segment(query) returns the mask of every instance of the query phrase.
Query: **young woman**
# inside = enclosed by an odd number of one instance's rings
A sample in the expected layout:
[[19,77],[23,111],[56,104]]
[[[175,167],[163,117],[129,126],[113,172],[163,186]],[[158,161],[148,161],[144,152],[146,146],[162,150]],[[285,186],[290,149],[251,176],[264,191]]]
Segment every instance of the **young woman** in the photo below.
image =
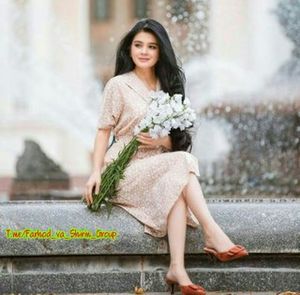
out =
[[[204,295],[206,291],[200,286],[192,283],[185,269],[184,262],[184,254],[186,230],[187,224],[193,227],[201,226],[204,234],[205,242],[204,251],[222,261],[237,259],[248,254],[243,246],[233,244],[229,238],[214,220],[209,211],[197,178],[199,175],[197,158],[185,150],[191,145],[191,137],[187,131],[172,130],[170,136],[152,140],[148,133],[139,133],[138,138],[141,145],[125,171],[125,178],[120,181],[118,194],[113,198],[114,204],[123,208],[141,222],[144,226],[144,232],[156,237],[168,236],[170,255],[170,266],[166,276],[166,282],[172,286],[172,292],[176,283],[180,286],[182,294]],[[92,201],[92,192],[94,188],[98,193],[100,186],[100,176],[106,167],[118,154],[125,144],[129,142],[133,135],[133,129],[139,123],[146,113],[149,102],[149,91],[154,90],[162,90],[170,94],[179,93],[184,94],[184,87],[185,77],[177,63],[175,54],[166,31],[160,23],[152,19],[143,19],[137,23],[120,42],[117,53],[114,77],[109,80],[105,86],[103,94],[103,100],[94,147],[93,171],[86,185],[85,198],[89,205]],[[108,142],[112,130],[116,140],[107,151]]]

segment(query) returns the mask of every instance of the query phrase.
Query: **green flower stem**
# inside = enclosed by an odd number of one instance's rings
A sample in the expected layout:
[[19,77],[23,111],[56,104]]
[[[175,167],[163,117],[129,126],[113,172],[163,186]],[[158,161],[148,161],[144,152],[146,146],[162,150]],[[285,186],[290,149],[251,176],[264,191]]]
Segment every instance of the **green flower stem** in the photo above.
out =
[[[131,140],[123,149],[118,155],[118,157],[109,164],[101,175],[101,181],[100,190],[98,194],[93,194],[93,203],[88,206],[92,211],[98,211],[102,203],[108,205],[109,201],[117,192],[117,188],[120,180],[124,178],[124,174],[125,170],[129,163],[131,159],[138,150],[139,143],[136,136],[131,139]],[[143,130],[144,132],[148,130]]]

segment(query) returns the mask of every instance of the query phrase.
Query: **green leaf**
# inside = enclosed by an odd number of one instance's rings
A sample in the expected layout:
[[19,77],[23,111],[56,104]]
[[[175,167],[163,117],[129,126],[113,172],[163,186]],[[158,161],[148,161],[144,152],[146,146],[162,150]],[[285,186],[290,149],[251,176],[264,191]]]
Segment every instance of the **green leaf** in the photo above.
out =
[[[118,191],[117,188],[119,184],[120,180],[124,179],[125,175],[125,170],[133,156],[137,152],[139,144],[137,137],[133,137],[130,142],[126,145],[124,145],[123,149],[119,152],[117,158],[112,161],[106,168],[101,175],[101,184],[99,193],[93,195],[93,201],[92,205],[88,206],[92,211],[98,211],[102,203],[105,202],[105,199],[109,199],[117,195]],[[109,200],[106,204],[110,214],[112,208],[112,204]]]

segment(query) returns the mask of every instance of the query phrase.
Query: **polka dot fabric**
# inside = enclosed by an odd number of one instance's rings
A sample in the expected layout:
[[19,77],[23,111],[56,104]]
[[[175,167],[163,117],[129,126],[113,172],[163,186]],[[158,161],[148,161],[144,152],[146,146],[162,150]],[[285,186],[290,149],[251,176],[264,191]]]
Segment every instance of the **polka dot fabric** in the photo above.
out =
[[[144,225],[144,232],[156,237],[164,237],[167,233],[167,220],[169,212],[176,201],[181,194],[184,187],[188,181],[189,173],[193,173],[199,176],[198,161],[196,157],[187,152],[169,152],[161,148],[140,148],[132,159],[125,172],[125,177],[120,181],[117,195],[112,198],[114,205],[121,207],[138,220]],[[142,120],[146,113],[150,102],[148,98],[149,91],[143,82],[142,82],[133,71],[113,77],[106,84],[103,93],[102,105],[98,122],[98,129],[112,128],[116,141],[107,151],[104,158],[104,162],[103,171],[110,162],[117,157],[122,148],[130,141],[133,136],[134,127]],[[187,214],[187,224],[193,227],[198,227],[199,223],[188,207]],[[157,90],[161,89],[158,81],[157,86]]]

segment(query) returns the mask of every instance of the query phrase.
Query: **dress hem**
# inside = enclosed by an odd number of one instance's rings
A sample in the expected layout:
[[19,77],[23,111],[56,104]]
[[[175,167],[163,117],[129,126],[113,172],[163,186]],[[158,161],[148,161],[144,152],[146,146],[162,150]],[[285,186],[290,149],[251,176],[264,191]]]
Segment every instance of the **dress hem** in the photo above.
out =
[[[160,230],[156,229],[152,226],[148,225],[148,223],[142,220],[145,219],[138,214],[130,210],[131,208],[124,204],[124,205],[120,203],[113,203],[114,206],[117,206],[122,208],[131,215],[137,220],[144,225],[144,233],[146,233],[156,238],[162,238],[166,236],[167,234],[167,230],[165,231]],[[192,220],[193,213],[190,210],[188,206],[187,207],[188,212],[187,215],[187,220],[186,224],[191,227],[196,229],[197,227],[198,229],[200,224]],[[167,218],[171,210],[178,199],[181,193],[177,197],[172,205],[168,211]],[[192,173],[196,175],[197,176],[198,175],[197,171],[191,170],[190,170],[188,174]],[[182,192],[183,188],[188,183],[186,182],[180,187],[180,192]],[[157,235],[153,234],[154,231],[160,233],[162,233]],[[188,214],[190,214],[190,220],[188,220]],[[149,230],[146,229],[149,228]]]

